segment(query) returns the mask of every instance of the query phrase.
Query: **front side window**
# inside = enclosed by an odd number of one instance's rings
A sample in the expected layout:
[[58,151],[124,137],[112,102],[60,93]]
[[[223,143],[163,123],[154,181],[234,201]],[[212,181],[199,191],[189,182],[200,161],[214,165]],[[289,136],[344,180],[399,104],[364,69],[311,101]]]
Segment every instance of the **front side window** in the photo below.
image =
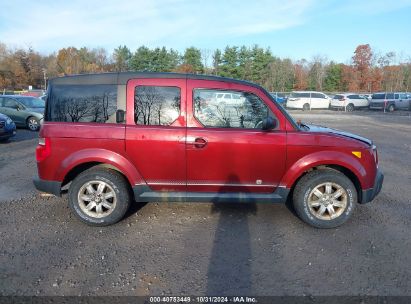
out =
[[194,114],[198,121],[205,127],[224,128],[236,128],[257,129],[261,129],[262,120],[269,116],[273,117],[270,111],[263,101],[259,97],[254,94],[246,92],[228,92],[230,96],[236,96],[239,98],[233,98],[229,100],[224,100],[217,97],[220,96],[219,90],[211,89],[195,89],[193,93],[194,110]]
[[115,115],[117,108],[117,85],[54,85],[51,89],[46,111],[46,120],[60,122],[85,122],[108,123],[115,123]]
[[134,113],[135,123],[139,125],[146,125],[169,126],[180,116],[181,94],[181,89],[176,87],[154,86],[138,86],[135,88],[134,103],[135,111]]

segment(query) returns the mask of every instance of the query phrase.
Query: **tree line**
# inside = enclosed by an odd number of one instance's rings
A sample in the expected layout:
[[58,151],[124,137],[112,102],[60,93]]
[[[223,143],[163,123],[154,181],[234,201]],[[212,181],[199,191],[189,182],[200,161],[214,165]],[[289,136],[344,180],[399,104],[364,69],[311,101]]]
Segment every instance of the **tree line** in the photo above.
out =
[[39,89],[44,88],[46,79],[63,75],[100,72],[137,71],[168,72],[178,72],[216,75],[252,81],[262,85],[270,91],[313,90],[332,92],[354,91],[359,92],[392,91],[411,91],[411,58],[404,60],[391,51],[385,54],[378,54],[367,44],[357,46],[347,63],[339,63],[318,55],[310,59],[292,60],[288,58],[280,58],[274,55],[272,49],[256,46],[228,46],[222,50],[199,49],[194,47],[187,48],[182,52],[164,47],[160,48],[149,48],[143,45],[133,52],[126,46],[120,46],[110,53],[105,48],[98,48],[92,49],[84,47],[80,48],[71,47],[63,48],[51,54],[45,55],[38,52],[32,48],[24,49],[20,48],[14,49],[0,42],[0,90],[20,90],[32,86]]

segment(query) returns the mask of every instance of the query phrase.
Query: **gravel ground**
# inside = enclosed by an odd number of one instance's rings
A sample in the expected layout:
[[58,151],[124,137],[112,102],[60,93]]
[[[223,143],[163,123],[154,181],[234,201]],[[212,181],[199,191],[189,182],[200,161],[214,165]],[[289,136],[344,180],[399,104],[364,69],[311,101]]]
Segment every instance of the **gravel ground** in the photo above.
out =
[[380,164],[386,174],[382,193],[370,204],[358,206],[351,220],[338,229],[320,230],[309,227],[297,218],[283,205],[262,204],[237,206],[222,204],[158,204],[134,205],[127,218],[115,225],[103,228],[93,228],[80,223],[70,212],[66,202],[67,198],[41,197],[34,191],[30,178],[36,173],[34,154],[37,134],[22,129],[10,143],[0,144],[0,295],[259,295],[411,295],[411,186],[411,117],[404,112],[396,115],[362,112],[353,114],[324,112],[304,113],[294,110],[291,115],[306,122],[312,122],[354,132],[374,140],[379,149]]

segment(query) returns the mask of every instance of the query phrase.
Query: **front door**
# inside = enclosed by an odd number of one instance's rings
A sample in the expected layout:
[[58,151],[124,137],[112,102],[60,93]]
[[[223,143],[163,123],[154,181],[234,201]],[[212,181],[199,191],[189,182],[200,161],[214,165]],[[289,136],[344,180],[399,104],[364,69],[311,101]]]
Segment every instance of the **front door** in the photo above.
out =
[[186,183],[186,165],[185,152],[186,118],[185,104],[186,94],[186,79],[160,79],[138,79],[130,80],[127,85],[127,115],[126,138],[126,152],[150,188],[155,191],[185,191]]
[[[271,111],[276,107],[270,100],[257,89],[246,85],[204,80],[188,80],[187,87],[187,134],[186,138],[187,156],[187,192],[238,192],[271,193],[276,189],[284,172],[286,159],[286,135],[284,121],[278,120],[278,127],[274,130],[264,132],[261,128],[262,120],[268,116],[275,118],[275,112]],[[230,94],[231,102],[222,102],[219,97],[222,93]]]
[[1,109],[0,113],[2,113],[10,117],[15,123],[20,125],[24,124],[24,120],[23,115],[19,115],[20,112],[18,104],[14,99],[6,97],[2,97],[3,100],[1,104]]

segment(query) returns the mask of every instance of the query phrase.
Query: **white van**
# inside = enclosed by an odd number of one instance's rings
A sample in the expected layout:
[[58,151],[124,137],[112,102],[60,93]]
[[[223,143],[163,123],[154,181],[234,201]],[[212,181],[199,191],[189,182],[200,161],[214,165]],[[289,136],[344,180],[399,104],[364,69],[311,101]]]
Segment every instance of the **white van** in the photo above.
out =
[[328,109],[330,105],[330,97],[329,97],[323,93],[314,91],[293,91],[287,100],[286,106],[287,108],[308,110],[315,109]]

